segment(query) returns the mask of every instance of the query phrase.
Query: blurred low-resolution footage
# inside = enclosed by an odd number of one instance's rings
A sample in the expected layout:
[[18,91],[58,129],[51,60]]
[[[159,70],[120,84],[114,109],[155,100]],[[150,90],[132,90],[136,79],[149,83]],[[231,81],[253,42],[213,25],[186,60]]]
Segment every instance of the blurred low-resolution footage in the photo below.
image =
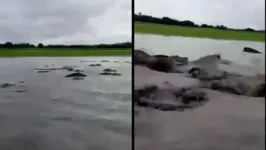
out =
[[261,0],[184,0],[135,0],[134,28],[134,39],[134,122],[135,150],[261,150],[265,150],[265,47],[265,1]]
[[132,25],[131,0],[23,0],[1,0],[0,5],[0,118],[0,150],[131,150],[132,110],[132,76],[131,72],[132,36],[131,31]]

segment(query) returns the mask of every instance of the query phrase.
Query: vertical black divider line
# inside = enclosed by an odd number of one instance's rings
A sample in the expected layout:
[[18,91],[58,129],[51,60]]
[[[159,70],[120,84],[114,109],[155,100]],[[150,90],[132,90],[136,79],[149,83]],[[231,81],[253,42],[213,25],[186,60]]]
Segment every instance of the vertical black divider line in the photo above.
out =
[[132,43],[131,41],[132,45],[132,52],[131,59],[132,59],[131,64],[132,72],[131,70],[132,74],[132,124],[131,128],[132,128],[131,132],[132,138],[131,147],[132,145],[132,150],[135,150],[135,141],[134,122],[135,111],[134,106],[134,0],[131,0],[131,4],[132,8],[131,12],[132,26],[131,25],[132,29]]
[[[264,77],[266,81],[265,71],[266,69],[266,65],[263,66],[265,67],[264,73]],[[264,24],[265,26],[264,30],[264,34],[265,34],[266,24]],[[266,54],[264,50],[264,57],[266,59]],[[264,59],[264,63],[265,64],[266,64],[266,61],[265,59]],[[266,46],[264,43],[264,47],[266,50]],[[266,9],[264,9],[265,13],[266,15]],[[264,37],[264,42],[266,42],[266,40]],[[264,129],[264,131],[266,135],[266,131]],[[265,5],[265,0],[264,2],[264,7]],[[265,109],[265,113],[266,115],[266,111]],[[265,119],[265,123],[266,125],[266,121]],[[264,105],[266,106],[265,102]],[[265,99],[266,101],[266,96]],[[265,92],[265,91],[264,90],[264,92]]]

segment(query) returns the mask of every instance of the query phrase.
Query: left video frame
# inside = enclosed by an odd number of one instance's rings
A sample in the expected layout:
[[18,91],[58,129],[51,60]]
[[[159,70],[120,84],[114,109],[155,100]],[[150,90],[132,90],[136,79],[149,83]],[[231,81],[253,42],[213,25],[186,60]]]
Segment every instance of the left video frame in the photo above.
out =
[[132,110],[132,57],[132,8],[132,0],[59,0],[55,1],[51,0],[40,1],[28,0],[15,0],[9,1],[3,0],[0,6],[0,111],[1,122],[0,127],[0,150],[86,150],[90,149],[111,150],[131,150]]

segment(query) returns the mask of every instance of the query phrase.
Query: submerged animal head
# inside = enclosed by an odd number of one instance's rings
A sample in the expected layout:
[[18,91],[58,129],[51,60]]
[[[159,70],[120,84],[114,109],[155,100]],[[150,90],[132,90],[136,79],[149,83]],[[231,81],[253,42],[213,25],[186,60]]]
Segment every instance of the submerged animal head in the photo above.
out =
[[219,54],[215,54],[215,56],[219,59],[221,59],[221,55]]

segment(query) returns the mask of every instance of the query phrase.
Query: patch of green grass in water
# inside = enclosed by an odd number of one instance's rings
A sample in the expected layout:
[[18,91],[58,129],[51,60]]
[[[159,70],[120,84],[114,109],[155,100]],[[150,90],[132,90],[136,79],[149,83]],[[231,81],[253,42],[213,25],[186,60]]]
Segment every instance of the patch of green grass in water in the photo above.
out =
[[100,48],[102,49],[87,49],[89,50],[82,48],[84,49],[64,48],[66,49],[60,48],[37,48],[17,49],[6,49],[0,48],[0,57],[61,57],[88,56],[131,56],[132,52],[132,50],[130,49],[118,49],[112,48],[106,49]]
[[265,33],[257,32],[239,31],[227,30],[223,30],[210,28],[206,28],[186,27],[178,26],[166,25],[147,23],[135,23],[135,24],[134,28],[136,33],[140,33],[157,34],[163,35],[182,36],[188,37],[209,38],[215,39],[236,40],[253,41],[264,42],[265,40]]

